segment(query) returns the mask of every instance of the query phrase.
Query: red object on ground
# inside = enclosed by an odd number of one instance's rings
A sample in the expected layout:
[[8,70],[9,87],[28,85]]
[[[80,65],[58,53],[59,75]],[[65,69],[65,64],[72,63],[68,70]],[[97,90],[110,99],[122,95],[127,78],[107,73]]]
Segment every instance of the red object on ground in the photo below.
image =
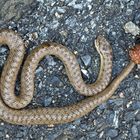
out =
[[130,48],[129,54],[132,61],[137,64],[140,64],[140,44],[136,44],[131,50]]

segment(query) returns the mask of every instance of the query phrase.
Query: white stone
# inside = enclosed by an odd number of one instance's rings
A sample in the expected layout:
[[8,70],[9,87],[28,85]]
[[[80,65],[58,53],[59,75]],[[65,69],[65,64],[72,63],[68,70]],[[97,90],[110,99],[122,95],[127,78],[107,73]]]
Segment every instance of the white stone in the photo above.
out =
[[44,3],[44,0],[36,0],[39,2]]
[[132,34],[134,36],[138,35],[139,33],[140,35],[140,28],[131,21],[130,21],[126,23],[124,27],[125,32],[128,33]]

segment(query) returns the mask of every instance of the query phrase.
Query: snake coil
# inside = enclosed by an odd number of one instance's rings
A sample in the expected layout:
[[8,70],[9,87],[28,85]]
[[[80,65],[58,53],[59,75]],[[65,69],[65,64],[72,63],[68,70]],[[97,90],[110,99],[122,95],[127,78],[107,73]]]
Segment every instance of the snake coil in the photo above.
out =
[[[140,54],[137,54],[138,50],[140,50],[140,46],[135,49],[131,50],[130,55],[132,60],[115,79],[109,84],[111,78],[112,64],[112,50],[108,42],[104,37],[100,36],[95,40],[95,46],[97,50],[100,55],[100,71],[97,79],[95,83],[87,85],[84,82],[82,78],[79,65],[74,54],[70,52],[67,48],[62,45],[50,42],[48,43],[44,43],[38,47],[34,49],[31,53],[27,58],[22,69],[21,80],[21,88],[19,96],[15,96],[14,91],[15,87],[15,83],[17,76],[19,70],[25,53],[25,49],[24,42],[18,34],[11,30],[0,30],[0,44],[7,44],[10,50],[9,55],[3,69],[1,77],[1,84],[0,89],[1,93],[0,102],[0,118],[5,121],[14,124],[22,124],[26,125],[31,124],[56,124],[69,122],[86,114],[93,110],[97,106],[103,102],[110,98],[121,82],[131,71],[135,65],[135,63],[140,63]],[[52,107],[29,109],[24,109],[24,107],[28,105],[31,101],[33,97],[34,89],[34,73],[40,60],[47,55],[54,55],[59,58],[63,62],[69,79],[71,83],[77,91],[81,94],[89,97],[75,104],[69,106],[50,108]]]

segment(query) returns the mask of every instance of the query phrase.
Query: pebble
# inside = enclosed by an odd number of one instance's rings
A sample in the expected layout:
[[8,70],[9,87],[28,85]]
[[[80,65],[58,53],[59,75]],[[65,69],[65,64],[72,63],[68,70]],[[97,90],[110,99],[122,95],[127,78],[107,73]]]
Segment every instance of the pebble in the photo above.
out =
[[85,137],[83,135],[82,138],[81,136],[79,140],[85,140]]
[[46,60],[48,65],[52,66],[56,65],[56,62],[55,62],[53,57],[51,56],[46,56]]
[[116,129],[111,129],[107,130],[107,131],[106,135],[112,138],[116,138],[114,137],[118,136],[118,130]]
[[136,115],[136,119],[140,121],[140,112]]
[[35,73],[37,74],[43,71],[43,69],[40,65],[36,70]]
[[3,133],[4,135],[3,131],[0,131],[0,137],[3,137]]
[[7,134],[6,133],[6,138],[9,139],[11,137]]
[[140,21],[140,13],[139,12],[135,15],[134,20],[137,25],[139,25]]
[[67,7],[57,7],[57,11],[60,13],[64,13],[63,14],[67,11],[66,10],[65,8]]
[[46,107],[50,105],[52,101],[52,97],[45,97],[44,104],[45,108]]
[[39,88],[41,89],[43,85],[42,81],[40,81],[38,85]]
[[127,122],[135,118],[136,114],[136,111],[128,111],[130,112],[126,112],[124,116],[125,121],[127,121]]
[[136,102],[132,103],[132,107],[134,110],[139,109],[140,109],[140,101],[134,101]]
[[24,136],[24,133],[21,131],[17,133],[16,137],[21,138]]
[[0,53],[3,53],[7,51],[7,48],[2,47],[1,49],[0,47]]
[[89,78],[89,74],[87,70],[83,69],[81,69],[81,73],[82,72],[84,78],[87,79]]
[[131,131],[132,129],[132,133],[134,137],[138,137],[139,133],[138,134],[138,130],[136,125],[133,125]]
[[124,102],[122,98],[118,98],[116,99],[111,99],[110,98],[109,103],[113,104],[117,104],[115,105],[119,106],[123,105]]
[[88,136],[91,138],[93,138],[97,136],[98,134],[98,133],[94,131],[90,131],[92,132],[89,132]]
[[53,85],[52,86],[56,87],[60,87],[64,85],[63,84],[61,80],[57,77],[56,76],[52,76],[49,81],[51,82],[49,83]]
[[29,40],[33,41],[38,38],[38,33],[36,32],[32,32],[34,33],[30,33],[29,36]]
[[92,20],[90,21],[91,27],[93,30],[96,26],[95,20]]
[[39,2],[44,3],[44,0],[36,0]]
[[106,122],[107,120],[107,124],[108,122],[111,126],[113,124],[114,116],[114,112],[112,111],[113,112],[109,111],[111,112],[108,111],[109,115],[108,113],[106,120],[107,118]]
[[50,29],[55,29],[59,26],[59,22],[57,20],[53,20],[50,26],[52,28]]
[[115,128],[118,128],[119,126],[119,111],[115,111],[113,121],[113,125],[111,125]]
[[68,5],[68,6],[72,6],[73,8],[81,10],[83,6],[83,4],[82,3],[78,4],[77,5],[75,0],[71,1]]
[[132,9],[127,9],[126,13],[127,15],[131,15],[132,13]]
[[139,33],[140,35],[140,28],[131,21],[127,22],[124,26],[125,32],[128,33],[132,34],[134,36],[138,35]]
[[83,62],[86,67],[90,66],[91,62],[91,56],[87,55],[82,56],[81,58]]

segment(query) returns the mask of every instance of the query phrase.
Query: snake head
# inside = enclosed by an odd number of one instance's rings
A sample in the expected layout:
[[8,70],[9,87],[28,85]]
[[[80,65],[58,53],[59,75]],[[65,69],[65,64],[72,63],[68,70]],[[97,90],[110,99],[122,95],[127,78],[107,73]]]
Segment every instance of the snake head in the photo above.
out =
[[109,43],[104,37],[100,35],[100,36],[97,37],[95,41],[95,46],[97,50],[99,53],[100,54],[101,53],[102,55],[102,53],[106,54],[106,52],[111,52],[107,50],[111,49],[109,50],[111,50],[112,53],[112,49]]
[[137,64],[140,64],[140,44],[136,44],[133,48],[129,50],[129,54],[132,61]]

